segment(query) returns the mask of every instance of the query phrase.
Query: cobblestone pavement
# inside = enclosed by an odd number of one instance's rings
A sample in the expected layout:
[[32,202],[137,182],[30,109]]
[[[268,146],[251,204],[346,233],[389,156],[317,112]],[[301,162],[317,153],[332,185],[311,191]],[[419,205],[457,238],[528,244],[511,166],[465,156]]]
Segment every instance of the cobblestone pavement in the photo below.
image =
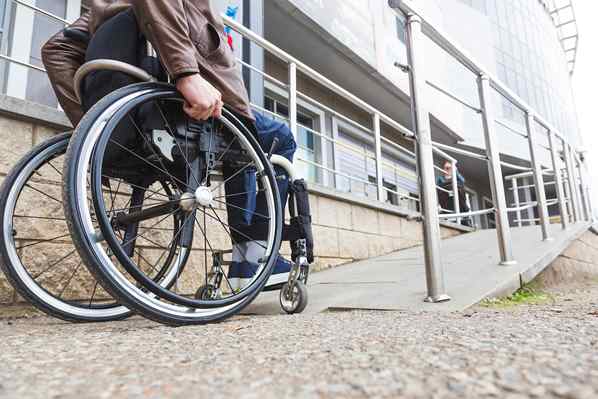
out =
[[262,316],[240,317],[215,325],[168,329],[137,317],[123,322],[89,325],[73,325],[43,317],[0,321],[0,397],[22,398],[201,397],[281,398],[286,397],[324,398],[339,397],[462,398],[468,397],[525,398],[598,398],[598,287],[557,292],[553,303],[543,305],[524,305],[506,309],[475,308],[466,312],[447,314],[360,311],[327,313],[305,316]]

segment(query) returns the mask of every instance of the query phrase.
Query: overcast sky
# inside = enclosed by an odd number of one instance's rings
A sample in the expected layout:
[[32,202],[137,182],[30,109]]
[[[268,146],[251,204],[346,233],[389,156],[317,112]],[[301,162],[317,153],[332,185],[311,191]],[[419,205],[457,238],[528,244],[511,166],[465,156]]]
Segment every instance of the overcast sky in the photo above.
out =
[[574,3],[580,36],[580,41],[576,67],[573,77],[574,94],[577,106],[580,127],[586,149],[589,151],[589,158],[594,161],[590,165],[590,172],[593,178],[593,190],[592,201],[595,209],[598,203],[598,120],[596,116],[598,112],[598,25],[596,21],[598,14],[598,0],[576,0]]

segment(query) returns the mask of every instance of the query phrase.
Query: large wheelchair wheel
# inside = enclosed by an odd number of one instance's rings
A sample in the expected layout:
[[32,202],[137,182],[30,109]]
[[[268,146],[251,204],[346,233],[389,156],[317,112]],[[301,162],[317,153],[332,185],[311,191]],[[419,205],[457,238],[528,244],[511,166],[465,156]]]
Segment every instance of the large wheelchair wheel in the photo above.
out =
[[62,168],[70,134],[66,133],[52,138],[35,147],[16,164],[6,178],[0,191],[0,221],[2,228],[2,238],[0,242],[0,253],[2,270],[18,293],[33,305],[49,315],[73,322],[91,322],[117,320],[129,316],[131,312],[116,302],[99,284],[84,266],[74,246],[65,220],[61,198]]
[[[251,131],[226,109],[218,121],[200,122],[189,120],[182,111],[183,100],[171,85],[152,83],[140,83],[122,88],[103,98],[86,115],[77,128],[68,150],[64,189],[65,209],[73,236],[82,257],[105,288],[128,307],[155,321],[171,325],[198,324],[219,320],[236,314],[253,300],[266,284],[278,255],[282,229],[282,213],[275,175],[272,166]],[[116,206],[104,189],[120,186],[120,190],[139,190],[141,196],[152,196],[151,201],[142,200],[134,206]],[[252,276],[244,287],[234,287],[228,279],[228,268],[235,263],[252,267]],[[187,258],[161,276],[156,274],[154,265],[169,254],[176,259]],[[195,297],[195,293],[201,286],[210,285],[215,278],[223,282],[217,295]],[[232,184],[240,178],[254,181],[252,189]],[[253,222],[240,225],[229,220],[230,214]],[[156,184],[169,186],[170,194],[159,193]],[[164,224],[164,219],[177,219],[174,227]],[[257,202],[265,205],[257,208],[251,206]],[[246,198],[242,205],[235,199]],[[89,182],[86,177],[89,171],[92,175]],[[254,221],[259,228],[251,228]],[[98,227],[92,222],[97,217]]]

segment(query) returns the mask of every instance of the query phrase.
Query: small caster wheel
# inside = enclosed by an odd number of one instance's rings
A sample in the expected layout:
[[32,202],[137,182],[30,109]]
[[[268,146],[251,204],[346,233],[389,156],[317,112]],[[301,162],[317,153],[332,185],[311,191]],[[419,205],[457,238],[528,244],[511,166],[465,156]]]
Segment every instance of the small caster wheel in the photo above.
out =
[[216,299],[216,298],[218,294],[218,289],[212,285],[204,285],[199,287],[194,296],[196,300],[211,300]]
[[287,283],[284,284],[280,291],[280,304],[282,309],[289,314],[301,313],[306,307],[308,303],[308,298],[307,289],[304,283],[300,281],[297,281],[292,287]]

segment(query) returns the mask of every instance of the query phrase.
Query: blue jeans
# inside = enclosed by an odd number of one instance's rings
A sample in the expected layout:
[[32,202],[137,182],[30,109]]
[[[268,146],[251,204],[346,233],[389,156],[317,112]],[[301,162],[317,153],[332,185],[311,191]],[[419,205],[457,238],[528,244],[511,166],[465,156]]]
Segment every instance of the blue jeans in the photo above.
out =
[[[244,227],[266,223],[268,221],[260,215],[268,215],[268,211],[264,193],[259,191],[254,171],[247,170],[231,179],[226,183],[225,188],[227,196],[227,205],[228,222],[231,227],[245,231]],[[263,151],[268,153],[276,137],[279,141],[273,153],[283,157],[292,162],[297,146],[291,131],[286,124],[260,114],[255,113],[255,132],[259,143]],[[275,170],[283,214],[287,201],[289,182],[286,173],[280,167],[275,166]],[[225,176],[234,174],[234,170],[225,171]],[[239,241],[244,241],[241,237],[236,236]],[[231,194],[243,194],[231,196]]]

